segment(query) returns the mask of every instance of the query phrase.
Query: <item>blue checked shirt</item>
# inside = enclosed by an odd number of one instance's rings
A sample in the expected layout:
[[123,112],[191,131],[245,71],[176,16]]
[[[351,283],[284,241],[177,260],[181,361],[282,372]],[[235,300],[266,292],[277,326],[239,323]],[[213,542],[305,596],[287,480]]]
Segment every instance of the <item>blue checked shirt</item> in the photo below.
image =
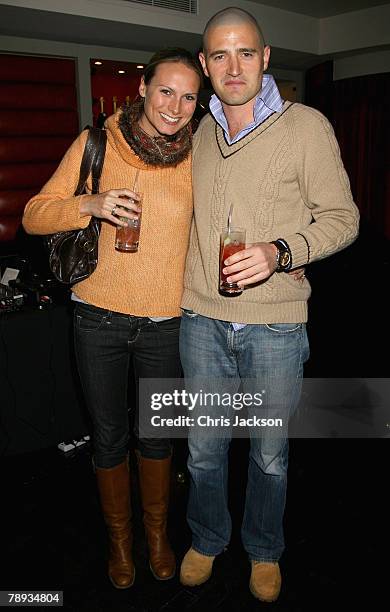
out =
[[[282,112],[283,101],[273,77],[268,74],[264,74],[262,82],[262,89],[256,97],[253,112],[254,116],[254,120],[244,128],[231,139],[229,132],[228,124],[224,114],[222,105],[218,97],[214,94],[211,98],[209,105],[210,111],[214,118],[224,131],[225,139],[229,145],[234,144],[249,133],[256,128],[275,112]],[[239,323],[231,323],[236,332],[247,324]]]
[[226,118],[224,114],[222,105],[218,97],[214,94],[211,98],[209,104],[210,111],[214,118],[222,128],[224,132],[226,141],[230,145],[235,143],[245,136],[262,123],[271,115],[275,112],[282,112],[283,101],[273,77],[271,75],[263,74],[262,88],[255,100],[254,109],[254,121],[249,124],[238,133],[231,140]]

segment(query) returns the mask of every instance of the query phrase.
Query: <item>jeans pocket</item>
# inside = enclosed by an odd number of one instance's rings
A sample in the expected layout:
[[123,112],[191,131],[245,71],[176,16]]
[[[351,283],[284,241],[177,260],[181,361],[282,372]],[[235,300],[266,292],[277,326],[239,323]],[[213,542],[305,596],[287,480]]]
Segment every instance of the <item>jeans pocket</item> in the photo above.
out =
[[98,331],[106,321],[108,317],[108,311],[102,312],[94,312],[85,309],[81,310],[81,308],[76,308],[75,313],[75,323],[77,327],[80,331],[91,332]]
[[195,318],[199,316],[197,312],[196,314],[193,310],[181,308],[183,314],[184,315],[190,318]]
[[302,323],[273,323],[271,324],[265,324],[266,328],[272,332],[274,333],[281,334],[286,334],[295,332],[301,330],[302,326]]

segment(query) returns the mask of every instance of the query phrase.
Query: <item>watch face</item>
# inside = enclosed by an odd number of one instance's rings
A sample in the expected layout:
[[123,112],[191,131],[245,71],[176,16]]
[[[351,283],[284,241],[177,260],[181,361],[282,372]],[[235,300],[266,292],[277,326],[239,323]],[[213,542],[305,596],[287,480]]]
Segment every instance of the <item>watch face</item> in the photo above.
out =
[[279,265],[281,268],[285,268],[290,264],[291,256],[290,258],[290,254],[288,251],[284,251],[282,252],[281,252],[279,260]]

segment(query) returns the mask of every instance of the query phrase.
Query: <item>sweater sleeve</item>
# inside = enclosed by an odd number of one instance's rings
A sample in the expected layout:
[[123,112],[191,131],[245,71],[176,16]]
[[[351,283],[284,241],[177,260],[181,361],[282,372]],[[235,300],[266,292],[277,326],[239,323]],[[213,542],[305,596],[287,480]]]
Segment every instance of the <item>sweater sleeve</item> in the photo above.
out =
[[326,118],[318,111],[298,104],[298,108],[293,121],[293,138],[299,183],[302,198],[312,215],[312,223],[297,233],[283,237],[289,244],[292,254],[293,268],[325,257],[343,249],[354,241],[358,235],[359,213],[353,199],[347,174],[343,165],[338,144],[332,127]]
[[81,200],[84,196],[73,196],[78,183],[81,161],[87,137],[87,131],[85,129],[71,145],[54,173],[38,194],[32,197],[26,205],[22,222],[27,234],[46,234],[88,227],[91,216],[80,216],[79,208]]

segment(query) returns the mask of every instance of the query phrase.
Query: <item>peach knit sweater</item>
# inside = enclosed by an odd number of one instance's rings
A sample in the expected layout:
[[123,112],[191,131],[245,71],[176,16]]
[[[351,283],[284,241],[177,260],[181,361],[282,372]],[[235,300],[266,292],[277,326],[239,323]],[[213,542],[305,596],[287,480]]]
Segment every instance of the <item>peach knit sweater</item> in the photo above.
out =
[[[146,165],[135,155],[118,128],[119,111],[107,120],[107,149],[100,184],[100,192],[121,188],[132,188],[135,176],[139,168],[138,191],[143,192],[143,208],[139,250],[135,253],[122,253],[114,250],[115,227],[103,220],[99,242],[99,260],[96,270],[90,277],[74,286],[73,291],[82,300],[99,307],[136,316],[179,316],[183,282],[183,277],[192,211],[191,157],[175,167],[159,168]],[[79,211],[80,201],[84,196],[73,196],[78,180],[81,159],[87,135],[85,130],[74,142],[68,150],[56,171],[40,192],[27,203],[24,214],[23,225],[27,232],[33,234],[45,234],[86,227],[91,217],[80,217]]]

